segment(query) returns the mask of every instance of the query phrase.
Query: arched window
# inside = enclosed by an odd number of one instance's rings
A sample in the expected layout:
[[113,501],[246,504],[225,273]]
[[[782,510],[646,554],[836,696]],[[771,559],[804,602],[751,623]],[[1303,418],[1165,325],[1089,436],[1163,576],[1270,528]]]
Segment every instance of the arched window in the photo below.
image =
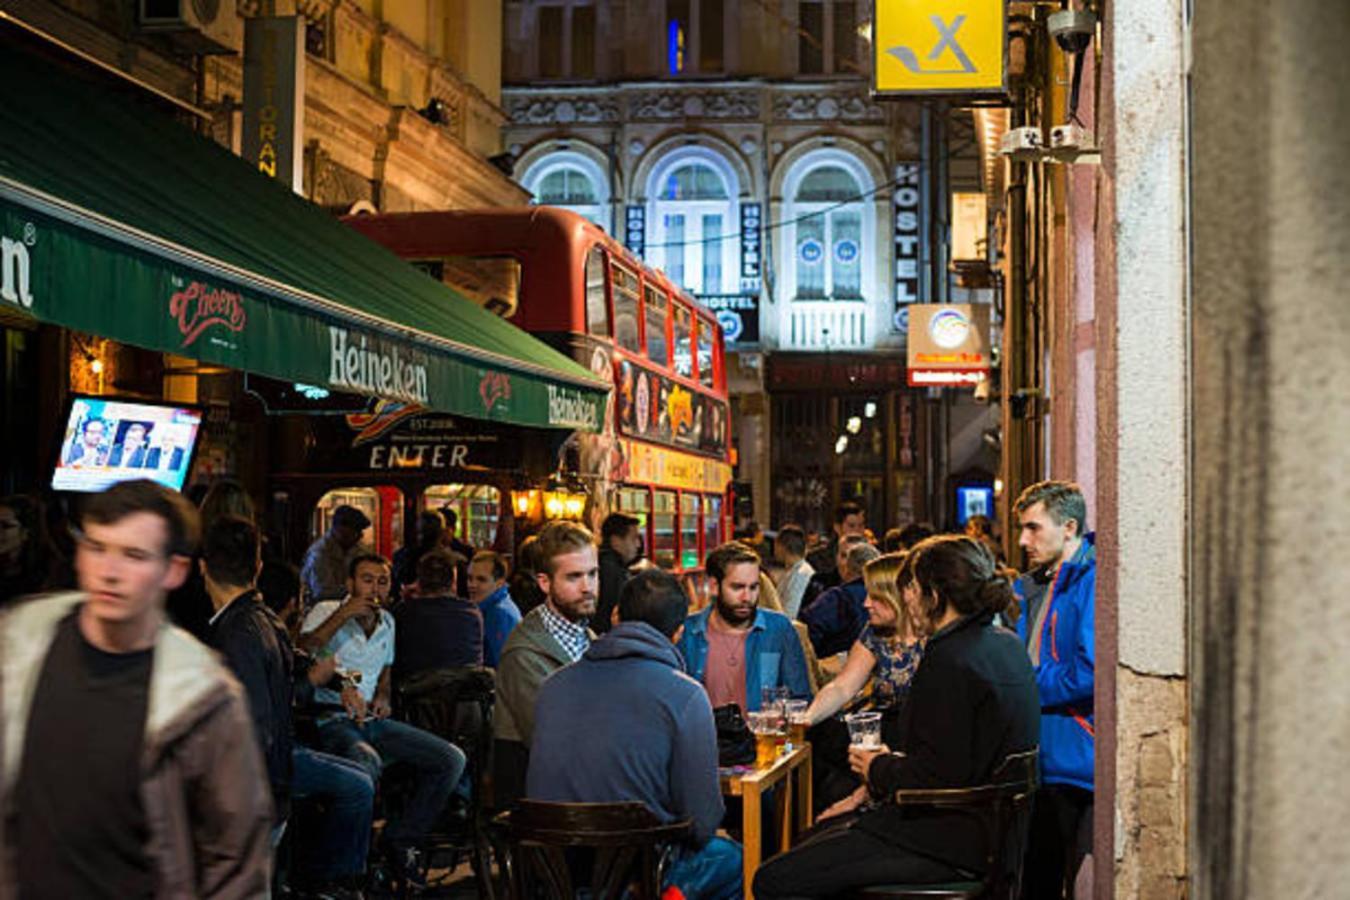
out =
[[791,196],[790,218],[794,225],[792,267],[795,278],[795,298],[817,300],[828,299],[851,300],[863,298],[862,279],[865,238],[864,217],[866,210],[863,200],[864,189],[857,176],[842,165],[831,162],[824,162],[807,170],[797,182]]
[[739,227],[735,220],[736,178],[726,163],[710,151],[678,154],[655,168],[648,186],[651,206],[652,239],[648,246],[648,261],[663,269],[672,280],[695,295],[715,295],[733,290],[738,274]]
[[557,151],[546,156],[529,168],[522,180],[522,185],[531,193],[536,204],[560,207],[578,213],[606,230],[610,230],[610,195],[608,187],[608,177],[601,166],[585,155],[572,151]]

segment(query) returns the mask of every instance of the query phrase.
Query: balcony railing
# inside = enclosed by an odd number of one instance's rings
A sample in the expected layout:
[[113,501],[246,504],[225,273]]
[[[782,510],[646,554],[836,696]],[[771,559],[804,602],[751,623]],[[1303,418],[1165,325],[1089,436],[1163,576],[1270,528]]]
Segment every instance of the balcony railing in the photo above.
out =
[[794,300],[787,303],[787,319],[780,333],[780,348],[786,350],[820,350],[867,349],[873,344],[869,326],[868,305],[863,299],[853,300]]

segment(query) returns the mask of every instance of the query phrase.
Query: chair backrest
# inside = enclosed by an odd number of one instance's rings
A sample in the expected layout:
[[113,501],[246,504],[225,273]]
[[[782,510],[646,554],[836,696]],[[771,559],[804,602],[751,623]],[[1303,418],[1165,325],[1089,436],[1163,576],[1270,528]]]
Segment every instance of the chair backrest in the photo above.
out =
[[926,790],[903,789],[896,792],[895,799],[899,805],[922,805],[965,810],[977,813],[986,830],[986,870],[984,895],[993,899],[1019,897],[1022,868],[1030,822],[1032,800],[1039,785],[1038,749],[1009,754],[995,770],[989,784],[966,788]]
[[575,876],[589,867],[589,886],[594,900],[618,900],[631,890],[638,900],[658,900],[662,851],[691,832],[691,822],[664,823],[642,803],[562,803],[522,800],[496,820],[504,826],[510,848],[506,862],[513,897],[536,897],[541,888],[549,900],[571,900],[575,895]]
[[473,773],[472,796],[474,808],[479,809],[483,777],[491,770],[492,734],[492,713],[495,700],[495,676],[491,669],[471,667],[428,670],[402,680],[396,687],[397,716],[403,721],[450,741],[466,753]]

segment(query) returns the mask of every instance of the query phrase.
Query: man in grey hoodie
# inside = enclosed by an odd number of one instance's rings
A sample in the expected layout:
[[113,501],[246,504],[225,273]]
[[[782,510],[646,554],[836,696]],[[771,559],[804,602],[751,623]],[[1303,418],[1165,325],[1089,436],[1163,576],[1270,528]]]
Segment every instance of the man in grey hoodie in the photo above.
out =
[[741,847],[714,834],[725,812],[718,783],[716,734],[711,707],[702,686],[683,672],[683,661],[675,647],[687,612],[687,598],[675,577],[653,568],[631,577],[619,595],[619,624],[592,644],[579,661],[561,669],[544,681],[537,698],[526,793],[531,799],[560,802],[594,802],[641,801],[664,821],[692,820],[692,836],[666,871],[664,887],[675,887],[687,898],[727,899],[741,895]]

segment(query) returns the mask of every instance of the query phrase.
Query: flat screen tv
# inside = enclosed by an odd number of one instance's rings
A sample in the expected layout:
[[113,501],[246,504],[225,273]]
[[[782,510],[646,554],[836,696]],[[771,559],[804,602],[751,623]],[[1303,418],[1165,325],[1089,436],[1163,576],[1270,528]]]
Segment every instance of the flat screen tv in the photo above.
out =
[[994,514],[994,494],[992,485],[964,485],[956,488],[956,503],[957,523],[963,527],[973,515],[981,515],[992,518]]
[[180,492],[187,479],[200,435],[203,413],[200,408],[179,404],[137,401],[103,396],[75,395],[70,400],[63,434],[51,482],[53,490],[75,492],[98,492],[117,482],[135,479],[150,479]]

